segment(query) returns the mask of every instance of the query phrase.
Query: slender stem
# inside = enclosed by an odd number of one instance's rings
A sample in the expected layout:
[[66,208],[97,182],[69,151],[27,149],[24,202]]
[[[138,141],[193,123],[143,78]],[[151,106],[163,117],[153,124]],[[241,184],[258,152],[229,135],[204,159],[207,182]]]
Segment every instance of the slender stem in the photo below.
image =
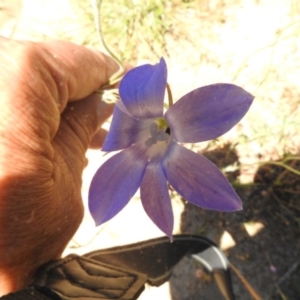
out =
[[296,156],[291,156],[286,158],[285,159],[284,157],[283,162],[286,162],[292,160],[300,160],[300,157]]
[[[270,164],[271,165],[275,165],[280,166],[297,175],[300,176],[300,171],[299,171],[292,167],[284,163],[284,161],[288,161],[293,159],[291,158],[289,159],[284,159],[282,162],[278,161],[264,161],[251,164],[243,164],[243,166],[251,166],[255,165],[262,166]],[[297,158],[296,156],[295,160],[299,160],[298,156]]]
[[110,50],[105,41],[103,35],[102,27],[101,22],[101,12],[102,0],[90,0],[91,5],[93,9],[96,31],[97,31],[99,42],[101,45],[104,51],[117,61],[119,65],[119,69],[116,73],[112,75],[107,84],[100,89],[108,88],[114,85],[119,82],[120,82],[124,75],[125,71],[122,63],[120,59]]
[[122,63],[118,57],[111,51],[107,45],[103,36],[102,26],[101,21],[101,14],[102,0],[90,0],[93,11],[96,29],[98,36],[99,42],[106,52],[112,57],[122,66]]
[[173,98],[172,94],[171,89],[168,83],[167,82],[167,86],[165,87],[167,87],[168,99],[169,105],[169,109],[173,104]]
[[300,176],[300,171],[297,170],[292,167],[281,162],[270,161],[265,163],[266,164],[270,164],[280,166],[287,169],[289,171],[299,176]]

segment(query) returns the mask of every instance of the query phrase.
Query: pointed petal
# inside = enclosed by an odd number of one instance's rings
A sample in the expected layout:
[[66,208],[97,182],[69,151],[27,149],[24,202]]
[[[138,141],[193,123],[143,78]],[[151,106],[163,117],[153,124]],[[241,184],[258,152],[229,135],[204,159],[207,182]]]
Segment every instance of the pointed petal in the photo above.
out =
[[142,120],[136,119],[132,117],[124,112],[117,106],[115,106],[113,116],[112,122],[110,128],[103,145],[102,151],[114,151],[124,149],[130,146],[134,143],[138,142],[140,135],[142,131],[150,126],[148,120]]
[[124,104],[120,98],[115,102],[115,103],[121,111],[125,113],[133,118],[126,108]]
[[248,110],[252,102],[254,97],[240,87],[230,84],[215,84],[202,87],[187,94],[174,104],[166,113],[165,117],[175,140],[185,143],[192,143],[210,140],[218,137],[228,131],[241,120]]
[[163,58],[161,58],[160,62],[155,65],[146,64],[135,68],[131,70],[125,75],[120,84],[119,91],[121,99],[129,113],[134,117],[139,119],[162,117],[163,115],[163,106],[167,77],[167,69],[166,64]]
[[234,211],[242,209],[242,204],[240,199],[226,178],[214,164],[204,157],[184,148],[175,142],[170,143],[162,164],[164,172],[168,181],[178,193],[188,201],[198,206],[208,209],[224,211]]
[[147,165],[147,157],[144,155],[146,150],[136,146],[133,146],[115,155],[103,164],[98,170],[93,178],[89,192],[89,209],[93,218],[94,218],[96,225],[99,225],[114,217],[118,212],[122,210],[136,192],[140,185]]
[[141,198],[144,209],[150,218],[157,226],[161,230],[172,240],[172,234],[174,221],[172,207],[167,185],[167,182],[161,166],[160,159],[156,159],[151,161],[148,165],[142,181],[141,188]]

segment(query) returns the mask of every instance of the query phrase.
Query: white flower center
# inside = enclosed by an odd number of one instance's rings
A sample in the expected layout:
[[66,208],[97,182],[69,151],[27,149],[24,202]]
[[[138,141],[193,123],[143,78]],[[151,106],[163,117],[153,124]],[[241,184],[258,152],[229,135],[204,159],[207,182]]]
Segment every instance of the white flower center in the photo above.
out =
[[145,130],[144,129],[142,141],[147,149],[147,155],[149,159],[150,160],[155,157],[159,156],[163,156],[167,148],[169,142],[171,138],[168,129],[169,128],[167,122],[162,118],[157,118],[159,119],[155,119],[149,120],[149,124]]

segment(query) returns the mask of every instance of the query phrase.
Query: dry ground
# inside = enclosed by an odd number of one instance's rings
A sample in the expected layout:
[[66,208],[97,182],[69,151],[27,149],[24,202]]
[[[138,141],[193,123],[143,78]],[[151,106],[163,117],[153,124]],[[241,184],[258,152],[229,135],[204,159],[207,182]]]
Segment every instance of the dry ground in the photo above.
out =
[[[230,261],[239,269],[251,285],[263,299],[300,300],[300,177],[286,168],[299,172],[300,74],[300,2],[295,0],[231,0],[167,1],[159,0],[111,1],[104,0],[105,32],[109,43],[121,57],[133,64],[149,61],[155,63],[161,55],[165,56],[169,70],[169,82],[176,99],[195,88],[204,85],[219,82],[230,82],[241,86],[256,96],[255,101],[250,111],[241,123],[219,140],[194,146],[195,151],[201,151],[226,172],[244,202],[244,211],[232,214],[205,211],[187,204],[181,199],[175,199],[176,232],[202,234],[219,243],[226,230],[231,236],[236,245],[226,250]],[[36,40],[65,39],[82,44],[97,45],[90,11],[86,1],[1,0],[0,5],[0,34],[9,37]],[[95,230],[88,214],[69,248],[69,252],[85,252],[96,248],[131,242],[160,235],[143,213],[138,201],[134,200],[111,224]],[[206,299],[222,299],[208,275],[186,257],[176,269],[170,281],[170,292],[164,287],[158,295],[149,298],[181,300]],[[89,152],[90,163],[84,174],[83,196],[85,200],[90,178],[102,161],[100,153]],[[233,274],[234,289],[239,300],[252,299],[239,279]],[[129,221],[133,212],[136,217],[133,223]],[[283,161],[289,155],[293,155],[294,159]]]

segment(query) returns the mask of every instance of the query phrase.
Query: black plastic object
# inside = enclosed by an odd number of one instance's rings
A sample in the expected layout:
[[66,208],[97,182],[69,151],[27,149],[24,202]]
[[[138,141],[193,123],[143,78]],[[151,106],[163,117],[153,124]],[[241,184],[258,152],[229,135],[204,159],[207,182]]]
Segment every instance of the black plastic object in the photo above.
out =
[[207,270],[213,273],[222,294],[226,300],[234,300],[228,267],[228,260],[221,250],[210,240],[201,236],[189,235],[175,235],[172,242],[166,237],[158,238],[124,246],[95,251],[82,256],[71,255],[63,259],[51,262],[45,265],[40,269],[32,286],[22,291],[4,296],[0,300],[25,300],[29,299],[36,300],[82,300],[86,299],[93,300],[107,300],[111,299],[134,300],[138,299],[144,288],[146,282],[157,287],[167,281],[175,265],[186,255],[191,255],[196,260],[202,263]]

